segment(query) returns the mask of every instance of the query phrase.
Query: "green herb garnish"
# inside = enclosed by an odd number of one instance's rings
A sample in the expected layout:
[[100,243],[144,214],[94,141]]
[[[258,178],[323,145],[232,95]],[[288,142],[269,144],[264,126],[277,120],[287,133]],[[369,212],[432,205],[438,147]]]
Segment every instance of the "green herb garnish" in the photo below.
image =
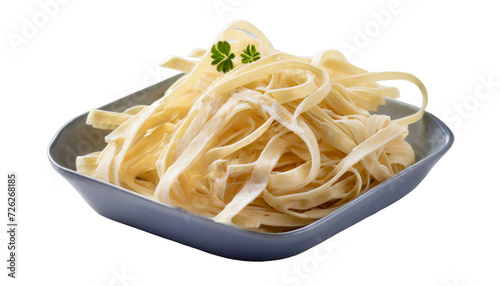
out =
[[260,53],[258,52],[253,44],[251,45],[249,44],[240,56],[242,57],[242,63],[251,63],[260,59]]
[[211,58],[215,59],[210,63],[213,65],[217,65],[217,71],[221,71],[225,73],[231,70],[234,66],[232,60],[235,56],[234,53],[231,53],[230,50],[231,49],[230,44],[226,41],[219,41],[217,44],[212,46],[211,50],[212,54]]

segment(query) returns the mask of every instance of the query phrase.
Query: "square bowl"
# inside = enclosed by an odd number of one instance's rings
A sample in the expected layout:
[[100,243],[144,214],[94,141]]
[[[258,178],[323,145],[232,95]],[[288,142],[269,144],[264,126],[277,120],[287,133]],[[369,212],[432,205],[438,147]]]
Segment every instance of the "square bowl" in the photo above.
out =
[[[92,128],[85,123],[88,113],[80,115],[63,126],[57,133],[49,145],[48,154],[51,165],[72,185],[95,211],[105,217],[148,232],[216,255],[239,260],[256,261],[274,260],[293,256],[310,248],[397,201],[413,190],[424,178],[437,161],[447,152],[453,143],[454,138],[450,129],[436,117],[426,112],[421,120],[409,126],[409,134],[406,140],[411,144],[415,152],[416,163],[346,204],[329,215],[301,228],[281,233],[261,233],[215,222],[211,219],[190,212],[178,207],[170,206],[148,198],[126,189],[77,173],[75,165],[76,156],[102,150],[105,146],[104,137],[110,132]],[[162,96],[169,86],[173,84],[181,75],[177,75],[101,107],[100,109],[120,112],[134,105],[143,104],[149,105]],[[394,118],[398,118],[414,112],[419,109],[414,106],[388,99],[386,105],[380,107],[378,113],[387,114]]]

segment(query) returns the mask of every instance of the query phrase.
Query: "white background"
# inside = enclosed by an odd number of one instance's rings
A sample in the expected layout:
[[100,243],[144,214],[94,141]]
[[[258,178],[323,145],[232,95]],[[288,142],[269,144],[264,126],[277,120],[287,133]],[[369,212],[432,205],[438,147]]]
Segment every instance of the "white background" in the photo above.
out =
[[[232,285],[437,285],[445,286],[500,285],[500,213],[498,112],[500,92],[500,53],[498,8],[493,7],[494,1],[412,1],[408,0],[346,1],[259,1],[237,0],[173,1],[74,1],[59,2],[41,1],[4,1],[0,4],[1,152],[1,176],[4,183],[7,172],[17,171],[19,179],[19,259],[18,279],[7,279],[4,266],[7,255],[5,230],[0,233],[1,285],[18,285],[174,285],[178,283]],[[414,191],[400,201],[331,238],[325,243],[294,257],[277,261],[256,263],[236,261],[215,256],[106,219],[95,213],[69,184],[50,167],[46,152],[48,143],[59,127],[75,116],[177,73],[155,68],[169,54],[184,55],[195,47],[208,47],[224,25],[235,19],[248,19],[267,35],[278,49],[294,54],[309,56],[323,49],[350,47],[348,58],[355,64],[371,71],[403,71],[415,74],[426,84],[430,94],[429,111],[444,120],[454,131],[456,139],[453,147]],[[416,104],[420,103],[415,89],[403,87],[403,100]],[[6,224],[6,196],[2,194],[2,223]],[[482,83],[492,81],[489,88]],[[42,4],[52,2],[48,9]]]

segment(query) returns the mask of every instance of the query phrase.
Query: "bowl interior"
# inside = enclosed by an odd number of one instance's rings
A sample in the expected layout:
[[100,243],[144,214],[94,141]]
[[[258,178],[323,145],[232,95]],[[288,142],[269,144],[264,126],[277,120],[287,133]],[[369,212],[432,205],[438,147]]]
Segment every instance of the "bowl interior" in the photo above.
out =
[[[49,148],[49,154],[55,163],[64,168],[75,171],[76,167],[75,162],[77,156],[83,155],[93,152],[102,150],[106,145],[103,139],[110,131],[95,129],[85,123],[88,112],[77,117],[64,126],[58,133]],[[440,121],[429,113],[425,113],[424,117],[418,122],[409,126],[409,133],[407,140],[414,149],[417,162],[443,148],[448,144],[451,139],[451,131]],[[103,106],[99,109],[121,112],[128,108],[139,104],[148,105],[164,95],[165,90],[179,78],[183,75],[180,74],[159,83]],[[387,99],[386,105],[380,107],[376,113],[390,115],[393,119],[402,117],[414,112],[419,108],[391,99]]]
[[[85,124],[88,112],[73,119],[60,129],[49,148],[49,155],[55,163],[64,168],[71,170],[76,171],[76,157],[90,153],[103,150],[106,145],[103,138],[111,132],[109,131],[97,129]],[[98,108],[102,110],[121,112],[131,107],[138,105],[149,105],[163,96],[168,87],[183,75],[181,74],[175,76],[144,89]]]

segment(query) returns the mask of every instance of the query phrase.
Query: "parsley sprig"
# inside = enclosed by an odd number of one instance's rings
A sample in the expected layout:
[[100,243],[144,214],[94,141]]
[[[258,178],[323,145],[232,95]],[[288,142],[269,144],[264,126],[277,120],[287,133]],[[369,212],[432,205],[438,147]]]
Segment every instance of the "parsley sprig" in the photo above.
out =
[[[211,49],[211,58],[214,59],[211,64],[213,65],[217,65],[217,71],[221,71],[225,73],[233,69],[234,65],[232,61],[235,57],[234,53],[231,53],[231,48],[230,44],[226,41],[218,41],[217,44],[214,44]],[[256,48],[254,44],[249,44],[240,56],[242,57],[241,63],[251,63],[260,59],[260,54]]]
[[260,59],[260,53],[258,52],[253,44],[251,45],[249,44],[240,56],[242,57],[242,63],[251,63],[255,61]]
[[213,45],[211,50],[212,54],[212,58],[214,59],[211,64],[213,65],[217,65],[217,71],[222,71],[225,73],[231,70],[234,66],[232,61],[235,57],[234,53],[230,52],[231,48],[229,43],[226,41],[220,41],[215,45]]

